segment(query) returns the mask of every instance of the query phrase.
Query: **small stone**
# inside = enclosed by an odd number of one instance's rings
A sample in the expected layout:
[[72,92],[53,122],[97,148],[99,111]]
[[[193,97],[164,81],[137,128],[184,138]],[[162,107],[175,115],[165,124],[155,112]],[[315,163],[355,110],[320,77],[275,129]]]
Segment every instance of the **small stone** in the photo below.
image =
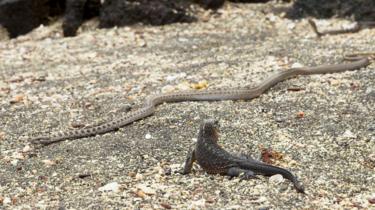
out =
[[186,77],[186,73],[181,73],[179,74],[169,75],[164,79],[169,82],[176,80],[176,79]]
[[9,197],[5,197],[3,200],[3,204],[6,205],[11,203],[11,199]]
[[23,94],[18,94],[20,95],[15,95],[10,101],[11,105],[12,104],[18,103],[23,101],[25,97]]
[[141,190],[136,191],[135,193],[138,197],[142,198],[146,197],[146,194]]
[[178,37],[178,41],[181,42],[189,42],[189,39],[184,38],[180,37],[179,39]]
[[168,209],[172,209],[171,205],[166,203],[162,203],[160,204],[163,208]]
[[303,67],[303,65],[299,63],[293,63],[291,66],[291,68],[299,68]]
[[136,187],[140,190],[144,192],[144,193],[148,195],[152,195],[156,194],[156,193],[155,189],[154,189],[143,184],[138,184]]
[[0,141],[4,139],[5,139],[5,132],[0,132]]
[[100,191],[103,192],[118,192],[120,187],[120,185],[116,182],[111,182],[113,183],[109,183],[97,189]]
[[19,160],[15,159],[10,162],[12,166],[16,166],[17,165]]
[[296,114],[297,118],[304,118],[305,114],[303,111],[301,111]]
[[143,175],[138,173],[135,175],[135,179],[138,180],[142,180],[143,179]]
[[271,22],[275,22],[277,18],[274,14],[268,14],[266,18],[267,19]]
[[128,175],[130,177],[135,177],[136,175],[136,173],[134,172],[129,172]]
[[296,26],[297,25],[293,22],[291,22],[287,24],[287,28],[290,30],[294,29]]
[[151,139],[152,138],[151,134],[146,134],[145,137],[145,139]]
[[177,84],[176,89],[177,90],[182,91],[186,90],[190,90],[191,84],[190,84],[186,82],[184,82]]
[[354,139],[358,137],[357,136],[349,130],[346,130],[342,136],[342,137],[346,138],[350,138]]
[[255,202],[258,203],[263,203],[267,201],[268,199],[264,196],[259,197]]
[[208,87],[208,82],[205,80],[201,81],[197,83],[194,83],[190,85],[192,87],[190,88],[197,89],[204,89]]
[[24,154],[23,154],[19,152],[15,152],[12,154],[12,158],[14,158],[20,160],[24,160],[25,158]]
[[278,174],[274,175],[269,178],[269,182],[275,184],[279,184],[283,182],[284,180],[283,176],[281,174]]
[[51,166],[56,165],[56,161],[51,160],[47,159],[41,161],[47,166]]
[[167,85],[161,88],[161,90],[162,93],[167,93],[175,91],[177,89],[173,86],[171,85]]
[[[375,123],[371,124],[368,126],[368,131],[372,131],[373,133],[375,130]],[[1,139],[1,131],[0,133],[0,141]]]
[[367,97],[374,98],[375,98],[375,90],[373,89],[368,88],[366,91],[366,94],[369,96]]
[[330,79],[329,82],[332,86],[337,86],[341,84],[342,82],[340,80],[334,79]]
[[200,209],[205,206],[206,200],[204,199],[199,199],[201,200],[193,201],[192,200],[191,206],[190,204],[189,209]]
[[[22,150],[23,153],[26,153],[31,151],[33,149],[28,145],[26,145]],[[1,140],[1,136],[0,138]]]
[[0,81],[0,90],[5,90],[9,89],[9,88],[8,84],[2,81]]

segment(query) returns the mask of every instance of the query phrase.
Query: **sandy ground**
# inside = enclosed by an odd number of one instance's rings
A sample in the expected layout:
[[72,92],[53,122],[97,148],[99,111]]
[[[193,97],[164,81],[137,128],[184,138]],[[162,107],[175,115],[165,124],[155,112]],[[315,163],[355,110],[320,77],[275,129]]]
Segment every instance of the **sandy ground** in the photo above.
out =
[[[295,21],[284,19],[284,12],[272,12],[275,5],[268,4],[260,5],[227,4],[218,14],[201,13],[198,22],[190,24],[176,24],[159,27],[135,26],[103,30],[95,29],[95,20],[84,25],[78,36],[73,38],[61,38],[61,21],[47,27],[42,27],[27,35],[11,40],[2,39],[0,46],[0,209],[250,209],[328,209],[375,208],[375,152],[375,64],[356,71],[323,75],[301,76],[280,83],[259,97],[250,101],[189,102],[160,105],[154,115],[110,133],[83,139],[63,142],[36,150],[27,140],[40,134],[98,124],[123,116],[130,109],[138,109],[149,94],[189,89],[199,82],[203,88],[251,87],[273,72],[293,66],[309,66],[341,62],[344,54],[354,52],[375,51],[375,29],[366,29],[357,33],[317,38],[305,19]],[[307,195],[298,194],[288,180],[264,177],[247,181],[216,175],[208,175],[197,166],[189,176],[176,173],[181,169],[186,155],[196,139],[199,125],[204,118],[220,119],[221,129],[220,144],[230,151],[248,153],[258,159],[261,147],[270,148],[283,155],[273,164],[290,169],[305,185]],[[333,19],[317,21],[321,28],[340,27],[347,22]],[[289,91],[296,87],[303,90]]]

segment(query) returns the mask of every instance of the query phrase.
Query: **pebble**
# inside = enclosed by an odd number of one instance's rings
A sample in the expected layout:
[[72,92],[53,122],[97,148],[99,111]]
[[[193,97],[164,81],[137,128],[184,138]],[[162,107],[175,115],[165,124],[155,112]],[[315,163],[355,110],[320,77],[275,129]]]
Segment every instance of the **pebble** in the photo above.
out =
[[24,160],[25,158],[24,154],[23,154],[19,152],[15,152],[12,154],[12,158],[20,160]]
[[23,101],[25,97],[23,94],[17,94],[19,95],[15,95],[10,101],[11,104],[18,103]]
[[138,173],[135,175],[135,179],[138,180],[142,180],[143,179],[143,175]]
[[113,183],[109,183],[103,186],[98,188],[99,191],[104,192],[118,192],[120,187],[120,185],[116,182],[111,182]]
[[169,75],[165,78],[166,80],[166,81],[170,82],[175,80],[179,78],[183,78],[186,77],[187,74],[185,73],[181,73],[177,74]]
[[15,159],[10,162],[12,166],[16,166],[18,164],[18,160],[16,159]]
[[51,160],[47,159],[41,161],[47,166],[51,166],[56,165],[56,161]]
[[175,87],[171,85],[167,85],[161,88],[161,90],[162,93],[167,93],[171,92],[176,91],[176,87]]
[[8,84],[2,81],[0,81],[0,90],[5,90],[9,88]]
[[5,137],[5,132],[0,132],[0,140],[3,140]]
[[199,199],[201,200],[193,201],[192,200],[191,206],[190,204],[189,209],[199,209],[205,206],[206,200],[204,199]]
[[3,201],[3,204],[6,205],[11,203],[11,199],[9,197],[5,197]]
[[192,87],[190,88],[197,89],[204,89],[208,87],[208,82],[205,80],[203,80],[197,83],[194,83],[190,85]]
[[[26,153],[31,151],[33,149],[28,145],[26,145],[22,150],[22,152]],[[0,138],[1,140],[1,136]]]
[[296,24],[292,22],[291,22],[287,24],[287,28],[290,30],[294,29],[296,26]]
[[350,138],[354,139],[357,138],[357,135],[356,135],[349,130],[347,130],[343,133],[342,137],[346,138]]
[[[371,124],[368,126],[368,131],[370,131],[374,132],[375,130],[375,123]],[[1,133],[0,135],[1,136]],[[0,138],[1,140],[1,137]]]
[[277,174],[275,175],[274,175],[269,178],[269,182],[271,183],[278,184],[283,182],[284,180],[285,179],[281,176],[283,175]]
[[156,190],[152,188],[147,186],[144,184],[139,184],[135,186],[140,190],[142,190],[145,194],[149,195],[153,195],[156,194]]
[[291,66],[291,68],[299,68],[303,67],[303,65],[299,63],[293,63]]

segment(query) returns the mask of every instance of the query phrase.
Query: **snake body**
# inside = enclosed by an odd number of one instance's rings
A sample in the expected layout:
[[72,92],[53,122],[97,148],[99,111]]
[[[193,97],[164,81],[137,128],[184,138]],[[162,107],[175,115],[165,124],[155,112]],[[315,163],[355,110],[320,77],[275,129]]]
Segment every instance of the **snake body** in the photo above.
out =
[[257,97],[271,87],[280,82],[294,76],[299,75],[334,73],[358,69],[366,66],[370,63],[367,57],[362,56],[360,57],[351,57],[350,62],[330,65],[323,65],[311,67],[292,68],[284,71],[276,72],[254,87],[250,88],[238,89],[234,88],[222,90],[185,91],[155,95],[148,98],[143,107],[135,111],[129,112],[125,116],[103,124],[98,126],[85,128],[69,131],[58,132],[50,135],[37,137],[31,140],[33,143],[45,145],[69,139],[77,139],[105,133],[116,130],[135,121],[145,118],[153,114],[157,105],[167,102],[196,101],[207,101],[230,100],[248,100]]
[[363,29],[368,28],[375,28],[375,21],[363,21],[357,22],[355,26],[351,28],[343,29],[336,29],[320,32],[316,24],[312,19],[308,19],[308,21],[312,28],[318,37],[321,37],[327,35],[336,35],[348,33],[353,33],[358,32]]

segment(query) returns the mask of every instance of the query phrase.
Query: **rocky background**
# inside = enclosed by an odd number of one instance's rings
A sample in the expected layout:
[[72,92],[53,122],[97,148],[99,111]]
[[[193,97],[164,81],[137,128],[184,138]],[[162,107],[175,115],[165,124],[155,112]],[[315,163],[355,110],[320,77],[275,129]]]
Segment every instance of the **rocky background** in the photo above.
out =
[[[344,55],[349,53],[375,51],[375,29],[367,28],[355,33],[317,37],[306,18],[312,14],[307,10],[292,19],[289,15],[299,2],[271,2],[263,4],[249,4],[227,2],[215,12],[193,4],[188,8],[195,21],[156,26],[139,23],[121,27],[99,29],[100,17],[83,22],[77,31],[77,36],[64,38],[62,17],[47,18],[47,25],[39,26],[26,34],[9,38],[5,29],[1,29],[0,58],[0,209],[7,209],[138,209],[330,209],[375,208],[375,168],[375,67],[373,63],[367,67],[355,71],[323,75],[301,76],[280,83],[259,97],[248,101],[188,102],[160,105],[154,115],[107,134],[60,143],[37,149],[30,144],[29,139],[40,134],[95,125],[122,116],[130,110],[137,109],[148,95],[188,89],[202,89],[250,87],[274,72],[295,66],[310,66],[341,62]],[[186,155],[196,139],[199,125],[205,118],[217,118],[221,123],[220,144],[229,151],[251,154],[254,158],[266,160],[268,156],[272,164],[289,169],[297,175],[306,188],[307,195],[297,193],[289,181],[276,176],[243,181],[218,175],[209,175],[196,166],[190,175],[181,175],[177,172],[182,168]],[[349,15],[342,19],[335,15],[330,19],[315,19],[320,30],[348,27],[357,15]]]

